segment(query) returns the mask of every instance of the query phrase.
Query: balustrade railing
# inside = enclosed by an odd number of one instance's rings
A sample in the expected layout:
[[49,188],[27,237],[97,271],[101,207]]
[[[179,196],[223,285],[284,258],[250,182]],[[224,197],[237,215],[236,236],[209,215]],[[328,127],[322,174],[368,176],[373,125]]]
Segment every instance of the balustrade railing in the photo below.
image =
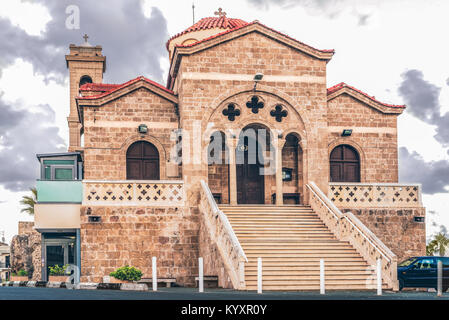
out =
[[389,207],[422,207],[421,192],[421,185],[419,184],[367,183],[329,183],[328,196],[334,204],[340,207],[349,208]]
[[223,260],[224,265],[233,285],[234,289],[245,290],[244,264],[248,261],[243,249],[237,237],[234,232],[230,223],[225,214],[219,209],[207,184],[202,179],[201,184],[201,196],[199,209],[202,214],[202,218],[212,241],[214,241]]
[[146,206],[180,206],[184,204],[185,200],[185,193],[183,181],[173,180],[136,181],[111,181],[83,180],[83,205],[116,206],[114,205],[129,206],[139,205]]
[[382,268],[382,280],[391,288],[396,291],[398,290],[397,271],[397,256],[387,247],[356,217],[350,212],[342,213],[330,199],[318,188],[314,182],[308,182],[307,187],[310,191],[310,204],[312,208],[320,217],[326,225],[336,236],[340,240],[349,241],[351,244],[368,263],[374,266],[378,258],[381,258]]

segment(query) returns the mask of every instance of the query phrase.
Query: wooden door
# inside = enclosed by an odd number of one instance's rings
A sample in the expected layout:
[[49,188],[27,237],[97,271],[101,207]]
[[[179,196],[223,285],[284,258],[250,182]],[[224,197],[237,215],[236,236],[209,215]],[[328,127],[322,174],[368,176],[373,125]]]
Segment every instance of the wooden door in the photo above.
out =
[[356,150],[352,147],[348,145],[340,145],[335,148],[331,153],[330,158],[330,182],[360,182],[360,163],[359,156]]
[[153,145],[145,141],[140,141],[135,143],[130,146],[127,152],[127,180],[160,180],[159,167],[159,154],[157,148]]
[[241,152],[240,155],[244,161],[240,164],[236,164],[237,184],[237,200],[238,204],[264,204],[264,176],[261,169],[263,167],[257,155],[257,151],[259,148],[257,137],[255,143],[255,147],[249,143],[249,137],[244,137],[239,144],[237,152]]

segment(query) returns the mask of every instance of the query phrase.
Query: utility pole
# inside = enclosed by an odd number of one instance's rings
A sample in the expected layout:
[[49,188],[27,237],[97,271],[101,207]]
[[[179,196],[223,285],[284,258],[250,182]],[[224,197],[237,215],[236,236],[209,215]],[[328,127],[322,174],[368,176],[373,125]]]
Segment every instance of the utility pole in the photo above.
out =
[[195,6],[193,1],[192,5],[192,9],[193,19],[193,24],[195,24]]

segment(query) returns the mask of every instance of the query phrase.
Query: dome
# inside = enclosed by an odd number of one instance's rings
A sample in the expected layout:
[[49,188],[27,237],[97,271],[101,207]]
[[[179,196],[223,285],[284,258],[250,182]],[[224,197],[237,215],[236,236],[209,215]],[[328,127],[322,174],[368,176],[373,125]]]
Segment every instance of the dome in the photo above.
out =
[[209,37],[225,31],[234,29],[242,27],[248,24],[248,23],[240,19],[229,18],[224,15],[217,17],[209,17],[203,18],[193,25],[182,32],[175,35],[168,40],[166,46],[169,52],[171,58],[173,50],[176,45],[189,45],[202,40]]

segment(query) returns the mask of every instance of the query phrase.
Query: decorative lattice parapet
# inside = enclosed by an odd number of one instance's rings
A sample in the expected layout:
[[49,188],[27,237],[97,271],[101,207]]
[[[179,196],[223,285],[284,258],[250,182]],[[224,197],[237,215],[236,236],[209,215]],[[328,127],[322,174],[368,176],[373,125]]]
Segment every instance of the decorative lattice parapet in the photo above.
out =
[[403,184],[359,183],[329,183],[328,195],[331,200],[336,206],[348,208],[391,207],[401,208],[408,207],[422,207],[421,192],[421,184],[411,184],[407,185]]
[[88,205],[92,206],[97,205],[106,206],[122,205],[131,206],[135,205],[144,206],[180,206],[184,205],[185,199],[185,193],[183,181],[173,180],[147,181],[101,181],[83,180],[83,205]]

